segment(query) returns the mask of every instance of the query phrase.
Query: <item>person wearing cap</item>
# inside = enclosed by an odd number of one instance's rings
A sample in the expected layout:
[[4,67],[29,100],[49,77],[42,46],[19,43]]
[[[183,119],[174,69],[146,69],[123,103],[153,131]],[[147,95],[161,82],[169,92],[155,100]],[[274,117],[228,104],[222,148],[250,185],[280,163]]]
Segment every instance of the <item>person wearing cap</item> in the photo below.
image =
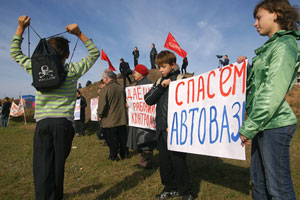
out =
[[[129,129],[129,133],[127,143],[127,147],[134,150],[138,152],[140,156],[140,160],[138,164],[136,166],[143,169],[148,169],[152,168],[153,153],[153,149],[157,146],[156,145],[155,131],[148,129],[134,127],[130,127]],[[143,64],[138,64],[137,66],[136,64],[133,74],[134,78],[136,81],[136,85],[140,85],[151,84],[153,83],[147,78],[147,76],[149,72],[146,66],[142,65]]]

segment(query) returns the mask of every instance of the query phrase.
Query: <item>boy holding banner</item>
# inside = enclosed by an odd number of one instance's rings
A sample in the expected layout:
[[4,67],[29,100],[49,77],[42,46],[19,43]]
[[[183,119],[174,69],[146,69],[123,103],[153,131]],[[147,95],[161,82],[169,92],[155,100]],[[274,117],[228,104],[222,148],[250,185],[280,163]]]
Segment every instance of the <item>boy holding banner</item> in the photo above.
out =
[[166,50],[159,53],[156,58],[156,63],[162,76],[153,86],[149,92],[145,96],[145,102],[149,105],[157,104],[156,111],[156,128],[157,146],[159,153],[159,159],[161,182],[165,186],[162,192],[155,197],[158,199],[165,199],[182,196],[182,200],[192,200],[190,178],[187,164],[186,159],[186,153],[171,151],[168,150],[167,145],[167,140],[168,128],[167,124],[168,108],[168,99],[169,85],[171,81],[175,81],[180,73],[178,65],[176,63],[176,56],[171,52]]

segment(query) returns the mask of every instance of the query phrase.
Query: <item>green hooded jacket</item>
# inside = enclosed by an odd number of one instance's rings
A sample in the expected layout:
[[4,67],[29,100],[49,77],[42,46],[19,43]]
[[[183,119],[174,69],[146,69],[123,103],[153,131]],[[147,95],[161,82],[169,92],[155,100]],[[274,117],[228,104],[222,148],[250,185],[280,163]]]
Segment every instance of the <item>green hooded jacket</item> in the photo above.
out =
[[247,71],[247,85],[246,108],[248,117],[244,122],[239,131],[243,135],[250,139],[252,139],[257,133],[267,129],[279,128],[297,123],[297,119],[291,108],[285,99],[286,94],[292,87],[295,81],[299,66],[300,66],[300,49],[297,40],[300,40],[300,31],[290,31],[280,30],[273,35],[263,46],[255,50],[256,55],[252,60],[252,66],[249,66]]

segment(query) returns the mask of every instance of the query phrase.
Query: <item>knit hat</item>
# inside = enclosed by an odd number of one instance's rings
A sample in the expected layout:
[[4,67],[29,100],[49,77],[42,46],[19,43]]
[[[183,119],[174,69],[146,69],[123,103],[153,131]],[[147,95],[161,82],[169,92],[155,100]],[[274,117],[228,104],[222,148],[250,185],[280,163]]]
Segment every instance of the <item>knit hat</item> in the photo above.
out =
[[136,71],[142,75],[145,76],[147,76],[149,72],[146,66],[142,65],[143,64],[138,64],[137,66],[136,64],[134,71]]

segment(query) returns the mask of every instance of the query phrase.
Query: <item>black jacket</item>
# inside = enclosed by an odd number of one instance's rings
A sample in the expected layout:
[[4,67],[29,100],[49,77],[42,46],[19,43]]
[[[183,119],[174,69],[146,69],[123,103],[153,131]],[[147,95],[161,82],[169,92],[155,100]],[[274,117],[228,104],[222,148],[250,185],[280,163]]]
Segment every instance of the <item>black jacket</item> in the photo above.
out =
[[6,100],[3,104],[2,109],[2,113],[3,117],[8,117],[10,112],[11,103],[7,101]]
[[220,60],[220,63],[224,66],[228,65],[229,63],[229,59],[224,59],[224,61]]
[[186,68],[188,65],[188,61],[186,56],[183,60],[182,68]]
[[128,63],[126,62],[122,62],[121,64],[120,62],[119,69],[123,76],[124,75],[128,75],[132,73],[132,72]]
[[155,47],[151,49],[150,54],[150,58],[151,60],[155,60],[155,59],[157,55],[157,51]]
[[85,108],[87,107],[87,103],[85,97],[83,97],[82,94],[79,98],[78,96],[77,99],[80,99],[80,120],[81,122],[85,122]]
[[135,59],[139,58],[139,50],[135,50],[131,53],[133,54]]
[[178,70],[176,71],[171,73],[166,77],[162,77],[162,78],[159,84],[154,83],[154,84],[148,93],[144,96],[145,101],[148,105],[152,105],[156,104],[156,130],[162,130],[166,131],[168,127],[168,97],[169,87],[164,88],[161,84],[162,81],[170,78],[172,82],[173,81],[177,80],[177,76],[179,75],[180,71]]

